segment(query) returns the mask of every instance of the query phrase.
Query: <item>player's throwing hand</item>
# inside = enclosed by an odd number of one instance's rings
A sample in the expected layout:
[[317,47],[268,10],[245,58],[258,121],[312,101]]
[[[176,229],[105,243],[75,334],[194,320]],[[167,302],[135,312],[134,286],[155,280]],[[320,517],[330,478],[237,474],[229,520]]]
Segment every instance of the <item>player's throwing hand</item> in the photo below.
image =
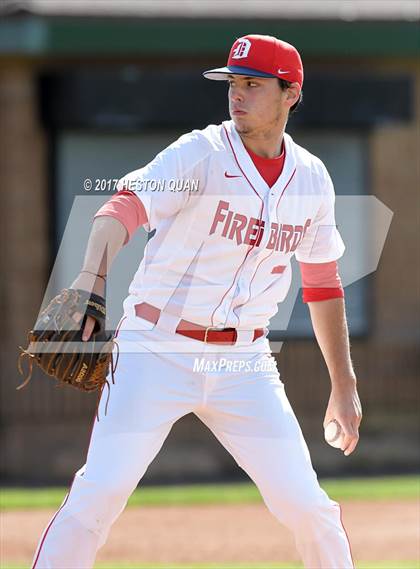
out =
[[335,384],[332,389],[324,420],[324,430],[330,422],[335,420],[339,423],[343,432],[342,441],[340,447],[346,457],[350,455],[357,446],[359,438],[359,428],[362,418],[362,410],[360,401],[356,387],[356,380],[352,377],[340,384]]

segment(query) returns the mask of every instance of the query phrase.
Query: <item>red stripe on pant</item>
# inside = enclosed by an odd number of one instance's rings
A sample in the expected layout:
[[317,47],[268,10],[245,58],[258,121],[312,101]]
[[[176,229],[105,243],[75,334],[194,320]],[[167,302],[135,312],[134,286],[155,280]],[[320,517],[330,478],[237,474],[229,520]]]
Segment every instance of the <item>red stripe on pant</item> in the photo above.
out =
[[44,543],[48,533],[51,527],[57,516],[65,505],[68,499],[72,487],[75,479],[75,476],[74,476],[68,493],[64,501],[57,512],[56,513],[53,517],[45,531],[44,535],[41,542],[39,546],[38,553],[34,562],[32,569],[35,569]]
[[354,559],[353,554],[351,548],[350,541],[348,535],[348,534],[343,523],[342,516],[342,510],[340,505],[338,503],[338,506],[340,514],[340,522],[342,526],[344,532],[346,536],[350,552],[350,554],[352,562],[353,569],[355,569]]
[[[41,551],[48,533],[52,526],[52,525],[60,512],[66,504],[73,486],[76,474],[73,479],[66,497],[59,509],[53,517],[46,529],[38,550],[37,556],[31,569],[36,569],[36,565],[38,561]],[[95,413],[91,429],[88,448],[88,453],[90,447],[92,436],[96,418],[96,413]],[[117,327],[114,337],[115,338],[118,336],[121,325],[126,318],[124,315],[121,319]]]

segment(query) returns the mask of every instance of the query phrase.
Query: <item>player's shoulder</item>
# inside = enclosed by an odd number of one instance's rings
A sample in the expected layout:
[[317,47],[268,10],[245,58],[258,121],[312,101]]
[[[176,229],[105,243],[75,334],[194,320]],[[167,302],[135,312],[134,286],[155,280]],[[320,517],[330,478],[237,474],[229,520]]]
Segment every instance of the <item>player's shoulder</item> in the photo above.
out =
[[317,178],[321,183],[325,183],[329,178],[329,174],[325,165],[321,159],[302,146],[296,143],[291,136],[285,133],[285,136],[292,150],[296,162],[296,166],[300,171],[300,173],[304,175],[306,174],[312,178]]
[[203,129],[195,129],[180,136],[174,144],[178,146],[195,146],[205,152],[217,151],[224,148],[221,134],[222,130],[222,125],[211,124]]
[[161,168],[167,169],[169,166],[180,175],[185,175],[185,173],[195,171],[196,176],[200,175],[200,168],[205,169],[205,165],[211,158],[212,154],[219,149],[221,142],[217,132],[217,125],[211,125],[206,128],[201,130],[197,129],[184,133],[171,143],[156,156],[146,167],[146,169]]

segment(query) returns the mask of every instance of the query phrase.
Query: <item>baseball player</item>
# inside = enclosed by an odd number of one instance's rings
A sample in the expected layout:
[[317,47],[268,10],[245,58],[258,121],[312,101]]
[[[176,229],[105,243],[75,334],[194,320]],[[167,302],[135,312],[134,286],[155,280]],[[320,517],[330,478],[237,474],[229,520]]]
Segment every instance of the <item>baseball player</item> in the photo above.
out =
[[[308,303],[313,327],[331,378],[331,393],[323,425],[336,421],[342,428],[341,450],[348,456],[357,447],[361,410],[350,354],[342,288],[336,262],[345,249],[335,225],[333,184],[323,162],[296,143],[285,131],[289,115],[298,106],[302,96],[303,70],[300,55],[292,45],[269,36],[249,35],[235,40],[226,66],[204,72],[206,79],[227,81],[230,120],[185,134],[155,157],[153,161],[121,178],[118,192],[96,213],[82,269],[71,288],[87,290],[105,297],[105,281],[114,258],[139,226],[153,232],[131,284],[115,339],[120,348],[120,357],[106,410],[103,396],[94,423],[86,463],[76,474],[64,502],[45,530],[35,554],[33,569],[90,568],[111,527],[166,438],[174,422],[191,411],[203,421],[256,484],[270,512],[294,533],[297,548],[306,568],[351,569],[353,565],[349,544],[341,522],[340,507],[320,489],[302,433],[286,396],[267,338],[268,324],[286,296],[291,282],[291,260],[294,254],[300,266],[304,301]],[[88,316],[83,328],[83,341],[89,341],[95,320]]]

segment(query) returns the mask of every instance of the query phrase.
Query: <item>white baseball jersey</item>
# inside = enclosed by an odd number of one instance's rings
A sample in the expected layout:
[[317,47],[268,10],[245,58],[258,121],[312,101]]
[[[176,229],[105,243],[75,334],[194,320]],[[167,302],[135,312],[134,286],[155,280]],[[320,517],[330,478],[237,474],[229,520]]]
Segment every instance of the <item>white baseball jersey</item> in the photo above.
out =
[[156,233],[147,244],[144,256],[129,288],[129,295],[124,303],[125,316],[134,319],[133,304],[147,302],[175,316],[206,326],[232,327],[242,330],[267,327],[270,319],[277,311],[277,304],[285,298],[291,283],[291,257],[296,254],[297,260],[309,263],[323,263],[338,259],[344,251],[344,245],[335,225],[333,183],[322,161],[295,143],[288,133],[284,135],[286,157],[282,174],[270,189],[255,167],[231,121],[218,125],[211,125],[203,130],[195,130],[182,136],[158,155],[149,165],[125,175],[118,187],[134,190],[146,209],[148,221],[145,228]]

